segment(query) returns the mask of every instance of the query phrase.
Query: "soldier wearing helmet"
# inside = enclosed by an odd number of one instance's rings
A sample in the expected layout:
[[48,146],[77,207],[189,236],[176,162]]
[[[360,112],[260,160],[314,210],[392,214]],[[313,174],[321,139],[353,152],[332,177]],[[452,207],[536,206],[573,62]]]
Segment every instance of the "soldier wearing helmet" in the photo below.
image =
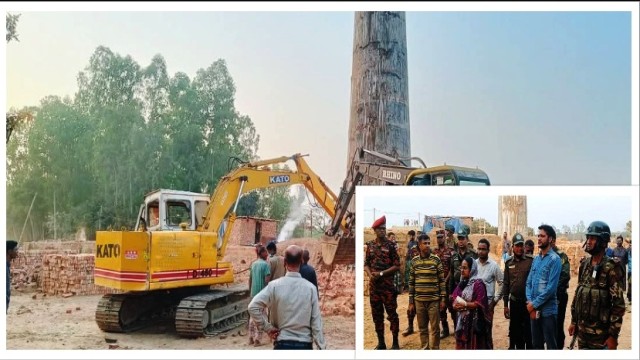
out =
[[571,324],[568,330],[571,337],[577,338],[579,349],[617,349],[618,341],[617,341],[625,312],[625,305],[622,287],[623,271],[620,265],[604,254],[612,235],[609,226],[601,221],[594,221],[589,226],[586,234],[585,251],[589,254],[581,261],[578,277],[578,285],[571,306]]

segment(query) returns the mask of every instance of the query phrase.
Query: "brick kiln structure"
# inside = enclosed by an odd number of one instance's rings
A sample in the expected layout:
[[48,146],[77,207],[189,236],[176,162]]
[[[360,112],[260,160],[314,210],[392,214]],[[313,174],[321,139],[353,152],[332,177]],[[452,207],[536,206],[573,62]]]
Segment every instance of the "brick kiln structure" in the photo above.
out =
[[230,237],[228,245],[237,245],[242,246],[259,244],[266,245],[268,242],[277,238],[277,220],[253,217],[240,216],[236,218]]

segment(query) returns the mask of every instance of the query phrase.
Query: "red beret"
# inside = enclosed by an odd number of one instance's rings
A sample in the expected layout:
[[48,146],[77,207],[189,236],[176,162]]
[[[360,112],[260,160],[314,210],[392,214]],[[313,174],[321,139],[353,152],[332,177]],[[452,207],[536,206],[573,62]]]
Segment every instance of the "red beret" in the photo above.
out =
[[375,229],[378,227],[382,226],[386,226],[386,216],[383,215],[383,216],[378,219],[372,224],[372,228]]

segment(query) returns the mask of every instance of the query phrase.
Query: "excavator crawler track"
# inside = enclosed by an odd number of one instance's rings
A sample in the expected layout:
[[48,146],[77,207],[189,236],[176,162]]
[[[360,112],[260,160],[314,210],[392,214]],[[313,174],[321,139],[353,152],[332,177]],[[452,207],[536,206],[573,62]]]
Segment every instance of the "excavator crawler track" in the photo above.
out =
[[208,292],[184,298],[177,307],[175,318],[175,325],[176,331],[180,336],[193,338],[205,336],[208,337],[217,335],[247,323],[249,317],[247,310],[249,302],[249,293],[248,289],[225,289],[223,290],[212,290]]
[[99,328],[106,332],[124,333],[138,330],[154,324],[160,321],[169,319],[171,315],[171,309],[166,307],[152,309],[144,305],[147,304],[157,302],[157,294],[108,294],[103,296],[99,302],[96,312],[96,321]]
[[170,290],[160,290],[145,292],[130,292],[119,294],[108,294],[103,296],[99,302],[96,311],[95,317],[98,327],[105,332],[120,333],[125,333],[139,330],[159,323],[160,322],[170,321],[174,319],[177,305],[186,297],[206,291],[210,291],[208,287],[193,287],[184,289]]

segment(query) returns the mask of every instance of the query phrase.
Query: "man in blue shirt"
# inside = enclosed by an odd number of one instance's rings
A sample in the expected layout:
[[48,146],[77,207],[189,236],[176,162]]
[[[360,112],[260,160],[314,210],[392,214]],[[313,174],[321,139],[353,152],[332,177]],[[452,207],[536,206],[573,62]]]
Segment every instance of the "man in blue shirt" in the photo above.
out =
[[18,256],[18,252],[17,247],[18,243],[13,240],[7,240],[6,243],[6,302],[6,310],[8,314],[8,310],[10,299],[10,286],[11,282],[10,271],[10,262]]
[[551,244],[556,238],[555,230],[550,226],[544,224],[538,227],[538,246],[540,250],[540,254],[534,258],[530,272],[527,278],[526,287],[527,309],[530,315],[533,349],[544,349],[545,342],[548,350],[558,349],[556,338],[557,330],[557,323],[558,305],[556,293],[562,266],[560,257],[553,251]]

